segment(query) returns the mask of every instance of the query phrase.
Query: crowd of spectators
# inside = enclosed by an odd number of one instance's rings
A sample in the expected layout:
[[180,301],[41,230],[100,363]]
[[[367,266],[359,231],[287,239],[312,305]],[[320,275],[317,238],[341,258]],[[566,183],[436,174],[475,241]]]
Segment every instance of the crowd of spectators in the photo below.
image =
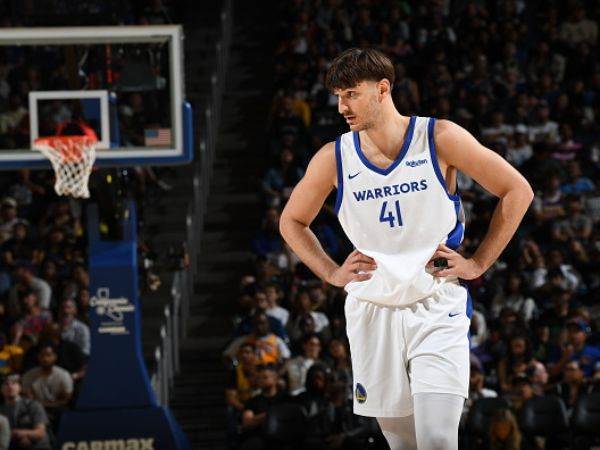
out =
[[[324,75],[333,58],[348,47],[376,47],[391,57],[397,70],[392,96],[401,115],[431,116],[452,120],[469,130],[479,141],[504,157],[528,178],[537,195],[516,235],[498,261],[480,278],[467,282],[475,304],[471,325],[471,383],[461,428],[461,447],[501,449],[564,448],[569,436],[531,437],[522,430],[518,414],[529,399],[553,395],[562,399],[569,415],[581,397],[600,390],[600,341],[599,330],[600,260],[600,144],[598,137],[600,66],[598,55],[598,3],[591,1],[493,1],[299,0],[279,3],[279,25],[275,56],[275,96],[272,103],[266,156],[271,162],[260,187],[265,217],[251,244],[255,257],[254,270],[241,278],[235,338],[224,354],[232,375],[225,395],[229,410],[231,445],[236,448],[270,448],[264,429],[274,405],[288,403],[300,405],[307,419],[305,448],[385,448],[370,420],[352,415],[352,374],[343,311],[345,292],[318,280],[296,257],[278,234],[279,215],[313,153],[347,129],[337,113],[337,98],[324,88]],[[465,175],[460,173],[459,184],[467,217],[466,237],[459,251],[466,257],[472,254],[486,233],[497,200]],[[328,254],[340,264],[352,249],[335,219],[332,195],[311,227]],[[498,408],[482,441],[474,442],[469,429],[469,411],[478,400],[493,397],[506,400],[506,407]]]

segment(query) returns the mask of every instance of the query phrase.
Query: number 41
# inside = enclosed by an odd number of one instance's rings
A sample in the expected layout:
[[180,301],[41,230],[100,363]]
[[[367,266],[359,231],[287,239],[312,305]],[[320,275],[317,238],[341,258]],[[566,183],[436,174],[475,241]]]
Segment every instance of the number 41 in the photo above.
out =
[[394,211],[390,209],[386,215],[387,201],[383,201],[382,208],[380,214],[379,220],[381,223],[385,222],[389,222],[389,227],[394,227],[397,220],[398,226],[402,226],[402,219],[401,215],[400,210],[399,200],[395,200],[395,211],[396,215],[394,217]]

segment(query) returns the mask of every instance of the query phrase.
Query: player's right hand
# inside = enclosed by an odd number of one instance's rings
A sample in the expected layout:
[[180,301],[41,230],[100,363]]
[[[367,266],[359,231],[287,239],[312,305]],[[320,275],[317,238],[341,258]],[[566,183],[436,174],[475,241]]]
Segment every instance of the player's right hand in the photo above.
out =
[[361,253],[357,250],[354,250],[346,259],[343,264],[334,271],[330,276],[327,281],[334,286],[342,287],[352,281],[364,281],[370,279],[372,276],[371,272],[377,269],[377,265],[374,259]]

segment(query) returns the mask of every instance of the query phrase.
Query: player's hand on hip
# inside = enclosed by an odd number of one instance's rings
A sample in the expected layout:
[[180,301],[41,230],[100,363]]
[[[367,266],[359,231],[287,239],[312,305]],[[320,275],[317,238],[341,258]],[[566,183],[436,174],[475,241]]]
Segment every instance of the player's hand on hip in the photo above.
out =
[[457,252],[451,249],[444,244],[440,244],[434,254],[431,258],[427,265],[430,268],[434,266],[434,260],[440,259],[444,259],[447,261],[447,265],[443,268],[432,273],[433,276],[438,277],[456,276],[462,279],[467,280],[475,279],[482,275],[484,271],[478,263],[471,258],[465,258]]
[[327,281],[334,286],[342,287],[352,281],[364,281],[370,279],[372,275],[370,272],[376,269],[377,265],[374,259],[361,253],[357,250],[354,250],[346,259],[344,263],[339,267],[329,276]]

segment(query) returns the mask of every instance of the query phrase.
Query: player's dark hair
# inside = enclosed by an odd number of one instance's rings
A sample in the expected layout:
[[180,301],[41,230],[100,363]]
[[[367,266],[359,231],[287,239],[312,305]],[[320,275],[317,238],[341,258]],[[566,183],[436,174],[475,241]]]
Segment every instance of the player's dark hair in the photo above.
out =
[[327,72],[325,82],[326,88],[331,91],[338,89],[346,89],[354,87],[359,83],[363,81],[379,81],[386,77],[392,86],[395,79],[395,70],[392,61],[382,52],[373,48],[349,48],[335,58]]

